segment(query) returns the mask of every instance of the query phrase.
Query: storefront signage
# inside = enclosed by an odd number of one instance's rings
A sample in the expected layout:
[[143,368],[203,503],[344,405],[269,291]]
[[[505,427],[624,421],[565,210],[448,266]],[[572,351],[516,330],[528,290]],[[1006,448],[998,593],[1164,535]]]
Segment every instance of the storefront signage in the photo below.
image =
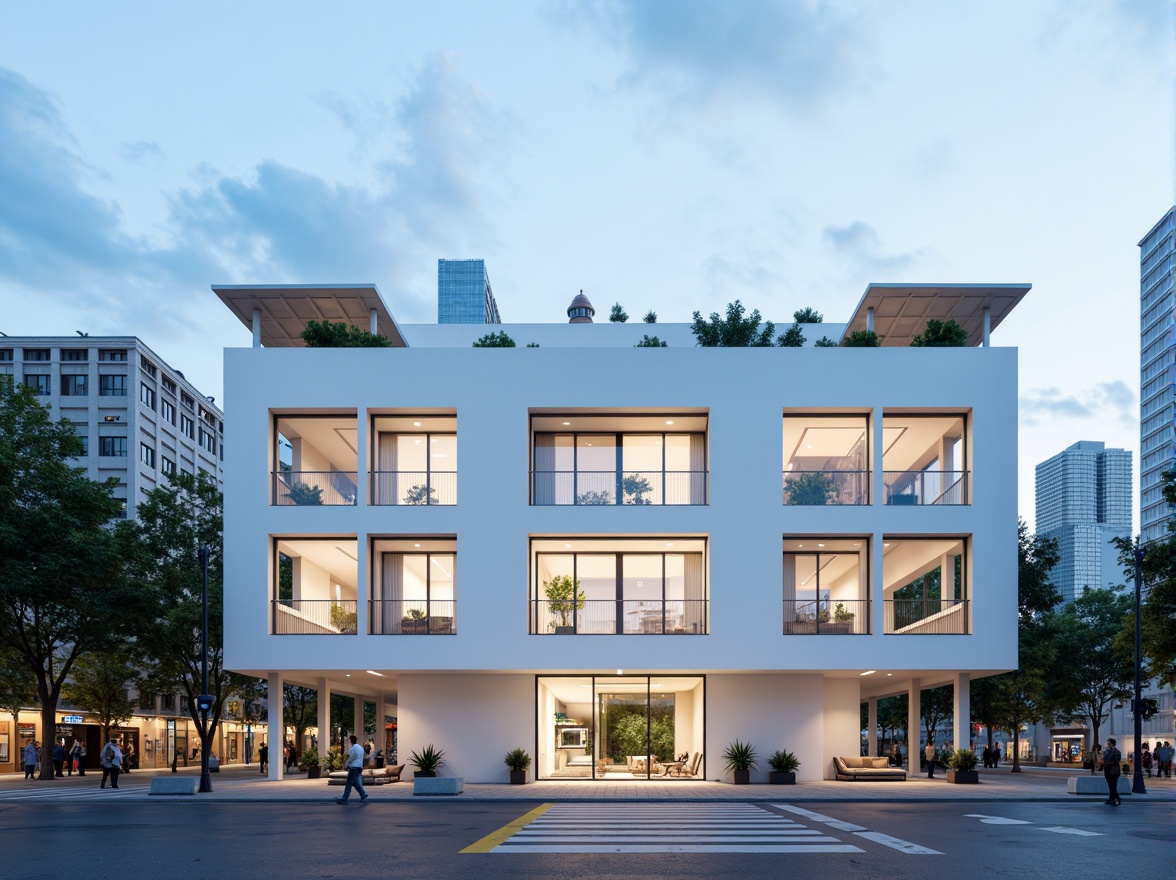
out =
[[84,721],[84,716],[80,715],[63,715],[61,722],[63,724],[82,724]]

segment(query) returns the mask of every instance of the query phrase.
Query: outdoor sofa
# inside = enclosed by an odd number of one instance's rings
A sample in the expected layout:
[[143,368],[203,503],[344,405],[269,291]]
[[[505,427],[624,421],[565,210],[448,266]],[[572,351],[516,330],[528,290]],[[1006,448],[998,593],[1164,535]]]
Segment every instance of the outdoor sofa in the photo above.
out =
[[[363,769],[361,778],[364,785],[381,785],[389,783],[399,782],[404,765],[387,765],[381,768],[368,767]],[[338,770],[328,773],[328,785],[346,785],[347,770]]]
[[907,776],[905,769],[890,766],[888,757],[833,757],[837,780],[848,781],[905,781]]

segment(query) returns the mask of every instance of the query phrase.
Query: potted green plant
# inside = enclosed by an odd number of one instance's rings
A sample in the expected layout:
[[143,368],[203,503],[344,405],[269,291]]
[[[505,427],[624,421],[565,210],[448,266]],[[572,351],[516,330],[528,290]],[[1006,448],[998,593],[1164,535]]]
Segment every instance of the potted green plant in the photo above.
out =
[[768,757],[767,761],[771,770],[769,777],[770,784],[795,784],[795,774],[800,765],[799,759],[793,752],[786,750],[777,750]]
[[787,474],[785,504],[802,506],[825,505],[837,498],[839,492],[835,479],[824,472],[799,472]]
[[948,761],[947,781],[951,784],[979,784],[979,775],[976,769],[977,761],[976,755],[972,750],[960,748],[954,752]]
[[585,608],[586,593],[579,589],[580,581],[568,575],[555,575],[551,580],[543,582],[544,592],[548,602],[548,612],[559,620],[555,628],[556,634],[574,634],[573,611]]
[[510,784],[515,785],[526,784],[526,772],[531,763],[531,756],[523,748],[516,748],[506,753],[504,761],[510,772]]
[[415,775],[424,778],[432,778],[438,775],[437,771],[444,762],[444,751],[430,744],[420,752],[411,752],[408,762],[416,768]]
[[297,482],[290,486],[288,497],[291,504],[301,506],[319,506],[323,504],[322,497],[323,491],[322,487],[315,487],[303,482]]
[[414,607],[408,609],[407,613],[402,617],[401,626],[401,634],[416,633],[425,633],[427,630],[427,616],[424,610]]
[[353,610],[349,610],[343,605],[333,603],[330,607],[330,617],[332,626],[343,634],[355,634],[357,630],[357,611]]
[[732,772],[734,784],[739,785],[750,784],[750,770],[757,766],[757,755],[751,743],[743,743],[737,739],[723,752],[724,767]]
[[320,757],[316,748],[311,747],[304,750],[300,758],[300,766],[304,767],[307,771],[309,779],[316,779],[321,777],[322,770]]

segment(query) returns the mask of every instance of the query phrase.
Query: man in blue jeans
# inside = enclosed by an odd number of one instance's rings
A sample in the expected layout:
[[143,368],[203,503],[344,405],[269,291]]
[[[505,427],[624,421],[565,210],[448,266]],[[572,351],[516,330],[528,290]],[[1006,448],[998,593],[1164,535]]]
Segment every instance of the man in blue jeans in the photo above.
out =
[[357,736],[350,735],[351,746],[344,767],[347,771],[347,778],[344,792],[342,797],[336,799],[337,803],[345,805],[348,801],[350,792],[353,786],[359,794],[361,803],[367,801],[368,796],[363,786],[361,776],[363,767],[364,755],[363,747],[358,744]]

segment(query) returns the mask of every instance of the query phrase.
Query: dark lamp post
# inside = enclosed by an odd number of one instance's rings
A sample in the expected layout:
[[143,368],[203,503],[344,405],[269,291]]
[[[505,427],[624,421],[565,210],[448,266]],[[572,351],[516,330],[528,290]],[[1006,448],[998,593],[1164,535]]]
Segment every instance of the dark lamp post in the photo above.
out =
[[201,720],[201,774],[198,792],[207,793],[212,791],[209,763],[209,749],[210,743],[208,717],[213,705],[213,698],[208,694],[208,579],[209,547],[205,545],[199,548],[198,555],[201,568],[202,590],[202,645],[201,650],[202,690],[197,702]]
[[1134,680],[1134,751],[1132,792],[1136,794],[1146,794],[1142,764],[1142,699],[1141,664],[1142,660],[1141,649],[1141,607],[1142,569],[1144,554],[1142,546],[1136,546],[1134,550],[1135,609]]

